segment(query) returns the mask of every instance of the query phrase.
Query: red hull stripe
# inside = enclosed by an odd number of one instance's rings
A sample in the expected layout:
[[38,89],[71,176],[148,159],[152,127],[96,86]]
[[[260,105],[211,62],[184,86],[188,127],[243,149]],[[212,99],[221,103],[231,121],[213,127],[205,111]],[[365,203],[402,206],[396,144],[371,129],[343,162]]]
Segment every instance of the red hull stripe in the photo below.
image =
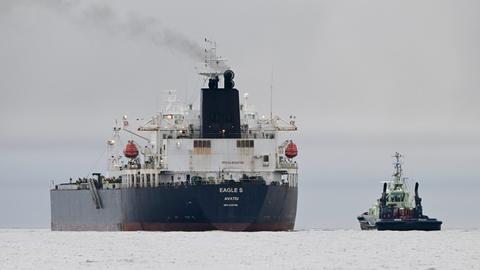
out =
[[122,230],[127,231],[206,231],[213,230],[236,231],[286,231],[293,230],[294,224],[288,223],[277,223],[261,224],[239,223],[169,223],[127,223],[129,224],[123,224]]

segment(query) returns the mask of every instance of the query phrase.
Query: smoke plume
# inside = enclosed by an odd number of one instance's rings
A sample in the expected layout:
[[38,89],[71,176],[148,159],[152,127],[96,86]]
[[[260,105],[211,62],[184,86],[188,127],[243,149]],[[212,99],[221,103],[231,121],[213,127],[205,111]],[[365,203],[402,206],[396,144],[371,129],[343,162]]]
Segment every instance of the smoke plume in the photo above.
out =
[[103,30],[111,34],[128,38],[143,40],[155,44],[156,46],[165,47],[182,54],[196,61],[203,61],[204,50],[199,44],[193,41],[183,34],[165,26],[154,17],[145,17],[131,12],[126,15],[122,15],[115,10],[107,2],[97,3],[93,3],[88,1],[68,0],[2,0],[0,3],[0,12],[7,12],[15,8],[22,8],[35,6],[48,9],[68,17],[68,19]]

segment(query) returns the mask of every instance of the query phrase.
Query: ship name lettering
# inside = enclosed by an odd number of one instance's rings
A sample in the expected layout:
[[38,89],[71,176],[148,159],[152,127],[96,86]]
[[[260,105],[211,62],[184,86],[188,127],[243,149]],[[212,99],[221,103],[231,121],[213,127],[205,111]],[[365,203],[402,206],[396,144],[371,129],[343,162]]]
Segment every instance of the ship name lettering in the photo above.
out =
[[243,193],[243,188],[239,188],[235,187],[236,188],[227,187],[229,188],[219,188],[219,192],[222,193]]

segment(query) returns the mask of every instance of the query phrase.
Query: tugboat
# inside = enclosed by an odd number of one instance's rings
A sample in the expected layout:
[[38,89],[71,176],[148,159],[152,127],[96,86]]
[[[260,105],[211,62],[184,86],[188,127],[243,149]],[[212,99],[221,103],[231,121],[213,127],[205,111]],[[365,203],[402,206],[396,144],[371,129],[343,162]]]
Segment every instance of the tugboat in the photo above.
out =
[[403,177],[403,172],[400,159],[402,156],[397,152],[395,155],[395,161],[394,165],[395,169],[392,181],[384,182],[382,195],[372,207],[366,212],[357,217],[362,230],[390,230],[403,231],[414,230],[431,231],[440,230],[442,222],[434,218],[430,218],[423,214],[422,206],[418,191],[419,183],[415,183],[414,195],[412,199],[406,183],[407,178]]

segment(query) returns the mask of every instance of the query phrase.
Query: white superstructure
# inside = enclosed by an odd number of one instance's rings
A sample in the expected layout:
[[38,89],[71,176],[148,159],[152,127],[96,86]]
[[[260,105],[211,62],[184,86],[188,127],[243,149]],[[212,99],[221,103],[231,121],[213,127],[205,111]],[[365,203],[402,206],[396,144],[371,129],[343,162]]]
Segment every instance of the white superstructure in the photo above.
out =
[[[295,121],[284,122],[277,117],[270,119],[259,117],[256,112],[247,110],[246,102],[241,105],[241,115],[242,135],[240,139],[204,139],[200,137],[199,111],[194,109],[192,105],[183,105],[176,100],[173,93],[171,93],[168,106],[164,111],[156,114],[146,123],[135,129],[131,128],[127,117],[123,116],[123,125],[114,127],[114,137],[107,141],[110,146],[109,176],[117,178],[122,177],[122,187],[143,186],[155,186],[161,183],[178,183],[190,181],[194,178],[199,177],[205,181],[218,183],[220,181],[230,180],[237,181],[245,176],[252,177],[261,177],[268,183],[274,182],[287,183],[293,186],[297,185],[297,163],[285,155],[286,148],[290,141],[279,141],[279,132],[296,130]],[[118,149],[123,146],[116,144],[119,140],[121,130],[136,137],[137,147],[141,153],[136,159],[127,159]]]

